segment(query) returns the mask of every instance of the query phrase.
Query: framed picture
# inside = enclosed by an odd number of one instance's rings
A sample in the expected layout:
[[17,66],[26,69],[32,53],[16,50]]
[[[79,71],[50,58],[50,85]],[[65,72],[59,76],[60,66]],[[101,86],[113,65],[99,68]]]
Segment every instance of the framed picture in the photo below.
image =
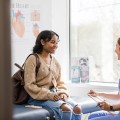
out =
[[89,61],[88,57],[74,57],[73,59],[72,57],[71,64],[71,79],[72,83],[85,83],[89,82]]

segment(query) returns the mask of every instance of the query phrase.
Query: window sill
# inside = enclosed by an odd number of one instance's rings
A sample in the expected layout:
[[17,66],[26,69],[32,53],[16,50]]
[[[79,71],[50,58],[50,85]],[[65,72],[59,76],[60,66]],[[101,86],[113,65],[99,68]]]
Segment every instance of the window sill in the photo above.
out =
[[82,83],[76,83],[66,82],[67,85],[77,86],[80,87],[78,86],[83,87],[90,87],[88,86],[93,87],[91,86],[95,87],[93,86],[100,87],[108,87],[117,88],[118,86],[118,84],[116,83],[106,83],[100,82],[96,82]]
[[75,95],[73,96],[83,97],[87,96],[87,93],[92,89],[99,92],[110,92],[117,91],[118,90],[117,85],[118,84],[104,83],[93,82],[87,83],[72,83],[68,82],[67,85],[69,91],[71,96]]

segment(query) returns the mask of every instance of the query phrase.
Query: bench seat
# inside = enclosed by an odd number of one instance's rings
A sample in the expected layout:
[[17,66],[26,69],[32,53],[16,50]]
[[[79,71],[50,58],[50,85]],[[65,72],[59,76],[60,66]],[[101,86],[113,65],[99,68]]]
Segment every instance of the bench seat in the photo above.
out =
[[14,105],[13,118],[13,120],[54,120],[54,114],[52,110],[43,108],[36,108],[24,107],[27,105]]
[[[29,108],[24,106],[26,105],[14,105],[13,118],[13,120],[55,120],[54,114],[52,110],[43,108]],[[90,98],[88,97],[81,98],[72,96],[73,99],[80,105],[82,109],[82,113],[85,114],[100,110],[100,108],[95,106],[98,104]]]

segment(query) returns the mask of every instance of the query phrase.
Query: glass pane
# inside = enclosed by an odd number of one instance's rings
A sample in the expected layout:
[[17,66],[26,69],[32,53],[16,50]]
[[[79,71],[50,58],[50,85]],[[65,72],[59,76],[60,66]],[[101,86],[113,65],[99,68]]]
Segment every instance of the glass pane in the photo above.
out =
[[[114,51],[114,47],[118,38],[119,36],[120,38],[120,0],[71,0],[70,7],[71,12],[70,13],[70,41],[71,61],[71,70],[73,69],[73,65],[75,62],[73,63],[74,59],[78,59],[87,58],[88,60],[88,66],[87,71],[89,67],[89,71],[87,75],[89,76],[89,80],[86,82],[90,81],[111,82],[115,82],[118,80],[119,74],[119,70],[120,66],[117,60],[117,57]],[[79,68],[79,72],[83,72],[81,66],[77,65],[81,68]],[[81,80],[81,74],[82,73],[78,74]],[[72,75],[72,70],[71,73]]]

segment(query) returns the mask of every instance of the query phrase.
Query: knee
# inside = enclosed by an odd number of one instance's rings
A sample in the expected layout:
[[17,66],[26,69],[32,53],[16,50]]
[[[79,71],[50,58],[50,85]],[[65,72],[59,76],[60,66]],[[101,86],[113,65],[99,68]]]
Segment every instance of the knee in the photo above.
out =
[[70,105],[69,107],[67,104],[62,104],[60,108],[63,110],[61,111],[71,111]]
[[73,108],[74,113],[79,114],[81,113],[81,110],[80,105],[79,107],[78,105]]

